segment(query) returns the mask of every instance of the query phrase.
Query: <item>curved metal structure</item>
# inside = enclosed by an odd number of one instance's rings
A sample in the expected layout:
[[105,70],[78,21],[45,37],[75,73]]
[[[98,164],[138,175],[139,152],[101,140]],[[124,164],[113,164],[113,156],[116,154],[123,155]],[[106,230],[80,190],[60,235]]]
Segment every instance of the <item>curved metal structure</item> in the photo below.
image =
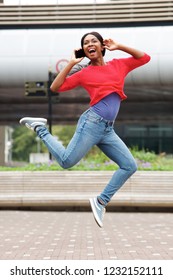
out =
[[[75,29],[30,29],[8,30],[0,30],[0,61],[0,86],[3,87],[9,86],[13,87],[16,86],[23,87],[26,81],[47,81],[49,68],[53,72],[57,72],[59,68],[63,66],[69,59],[74,48],[80,47],[80,39],[84,33],[94,30],[90,28],[77,28]],[[134,86],[138,85],[147,86],[172,90],[173,81],[172,77],[173,69],[173,42],[171,38],[173,37],[173,26],[160,26],[158,27],[141,27],[119,28],[97,28],[96,30],[101,33],[105,37],[109,37],[121,42],[145,51],[150,54],[152,58],[150,63],[132,72],[127,79],[126,86]],[[104,59],[108,60],[114,57],[126,56],[123,52],[111,52],[107,51]],[[87,59],[83,62],[87,63]]]

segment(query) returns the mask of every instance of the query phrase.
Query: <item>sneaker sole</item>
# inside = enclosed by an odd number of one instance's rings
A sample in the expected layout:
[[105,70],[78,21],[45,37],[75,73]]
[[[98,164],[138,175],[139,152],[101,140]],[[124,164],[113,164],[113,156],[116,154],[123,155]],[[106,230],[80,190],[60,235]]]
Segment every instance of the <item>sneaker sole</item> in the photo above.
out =
[[100,220],[95,209],[95,205],[93,199],[89,199],[90,203],[94,218],[99,227],[103,227],[103,225],[104,224],[100,223]]
[[[25,126],[26,121],[30,118],[31,119],[33,119],[29,117],[25,117],[21,119],[20,119],[19,123],[22,124],[24,124]],[[41,122],[45,122],[43,123],[47,124],[47,119],[41,118],[37,118],[37,122],[40,121]],[[35,119],[34,117],[33,120]]]

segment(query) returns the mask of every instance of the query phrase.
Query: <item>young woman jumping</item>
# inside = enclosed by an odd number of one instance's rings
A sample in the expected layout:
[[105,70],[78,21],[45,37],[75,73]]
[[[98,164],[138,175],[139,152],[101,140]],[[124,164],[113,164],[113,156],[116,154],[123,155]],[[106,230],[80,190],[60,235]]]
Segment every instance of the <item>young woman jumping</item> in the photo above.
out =
[[[52,92],[61,92],[73,89],[79,85],[86,89],[90,97],[90,107],[80,117],[74,135],[66,148],[50,134],[46,126],[47,120],[43,118],[26,117],[21,119],[20,123],[35,131],[47,147],[49,151],[57,161],[62,168],[69,168],[73,166],[81,160],[91,148],[95,145],[113,161],[120,167],[115,171],[112,177],[101,193],[96,197],[89,199],[96,223],[101,227],[103,226],[103,218],[107,204],[109,203],[112,197],[126,181],[137,169],[136,163],[132,155],[127,147],[124,143],[117,135],[114,130],[114,123],[120,107],[121,101],[127,98],[123,90],[125,78],[130,71],[147,63],[150,61],[150,56],[142,51],[130,47],[117,42],[111,39],[103,39],[99,33],[95,32],[89,32],[81,38],[82,57],[78,57],[74,49],[71,59],[67,65],[56,77],[51,86]],[[130,55],[126,58],[116,58],[106,62],[104,60],[105,50],[112,51],[120,50]],[[73,67],[84,59],[85,55],[90,61],[88,66],[69,76],[69,74]]]

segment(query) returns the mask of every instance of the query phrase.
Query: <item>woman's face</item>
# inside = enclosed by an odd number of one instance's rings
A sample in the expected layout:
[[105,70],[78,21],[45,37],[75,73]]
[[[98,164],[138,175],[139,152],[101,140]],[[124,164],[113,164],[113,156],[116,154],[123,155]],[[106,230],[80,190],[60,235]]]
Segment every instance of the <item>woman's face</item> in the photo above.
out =
[[101,43],[98,39],[98,38],[91,34],[88,34],[84,39],[83,44],[83,48],[86,55],[90,60],[94,60],[100,57],[101,55],[102,57],[102,53],[103,47]]

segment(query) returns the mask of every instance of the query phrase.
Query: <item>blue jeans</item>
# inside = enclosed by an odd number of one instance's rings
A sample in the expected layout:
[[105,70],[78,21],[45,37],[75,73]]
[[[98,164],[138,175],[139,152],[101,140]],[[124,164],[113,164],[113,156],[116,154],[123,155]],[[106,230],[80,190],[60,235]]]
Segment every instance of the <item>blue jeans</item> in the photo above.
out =
[[101,202],[106,206],[112,197],[132,174],[137,170],[137,166],[135,161],[132,155],[127,147],[123,142],[117,135],[114,130],[113,126],[113,122],[108,121],[104,119],[90,109],[89,109],[83,113],[79,119],[75,133],[71,140],[66,148],[50,134],[46,127],[42,126],[38,126],[36,129],[37,134],[41,139],[47,147],[49,151],[57,161],[61,167],[65,168],[69,168],[73,166],[82,159],[91,148],[96,145],[113,161],[119,166],[119,169],[115,171],[112,177],[109,182],[101,193],[98,197]]

